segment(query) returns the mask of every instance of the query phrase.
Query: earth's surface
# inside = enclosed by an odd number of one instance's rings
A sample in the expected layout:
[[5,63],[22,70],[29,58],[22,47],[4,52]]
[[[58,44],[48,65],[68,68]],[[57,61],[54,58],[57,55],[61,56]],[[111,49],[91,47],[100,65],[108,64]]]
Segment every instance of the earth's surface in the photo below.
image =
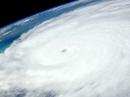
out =
[[64,5],[42,12],[35,15],[22,20],[0,29],[0,97],[130,97],[130,0],[80,0]]

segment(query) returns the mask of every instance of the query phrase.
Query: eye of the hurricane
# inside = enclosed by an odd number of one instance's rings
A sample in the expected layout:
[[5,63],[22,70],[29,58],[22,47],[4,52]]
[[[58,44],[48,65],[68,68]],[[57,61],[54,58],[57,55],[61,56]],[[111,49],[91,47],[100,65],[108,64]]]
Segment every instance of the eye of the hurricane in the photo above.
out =
[[78,56],[76,56],[77,54],[76,55],[77,51],[77,46],[73,45],[65,40],[62,40],[58,39],[54,41],[50,43],[49,43],[46,45],[44,45],[41,47],[32,52],[34,54],[33,58],[32,56],[29,57],[34,59],[33,60],[34,62],[32,63],[36,63],[36,64],[40,62],[40,64],[49,66],[62,65],[64,63],[69,62]]
[[34,61],[43,63],[45,66],[45,64],[48,65],[56,65],[61,64],[65,62],[67,62],[71,60],[75,57],[75,51],[73,48],[61,49],[56,48],[58,49],[54,48],[54,49],[50,47],[51,48],[46,49],[48,50],[43,50],[41,54],[41,50],[37,51],[34,55],[35,55],[35,57]]
[[67,52],[67,49],[62,49],[61,52],[63,53]]

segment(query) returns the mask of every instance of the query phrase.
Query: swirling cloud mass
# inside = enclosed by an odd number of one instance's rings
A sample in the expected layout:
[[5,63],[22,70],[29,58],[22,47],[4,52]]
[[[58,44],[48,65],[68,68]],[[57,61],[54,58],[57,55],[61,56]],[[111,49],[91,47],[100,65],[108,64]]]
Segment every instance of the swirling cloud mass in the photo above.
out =
[[5,50],[5,52],[0,54],[0,97],[130,97],[130,33],[130,0],[103,0],[102,2],[94,3],[89,5],[72,11],[68,13],[65,13],[59,16],[41,24],[35,27],[26,33],[21,36],[20,38],[13,42],[11,46]]

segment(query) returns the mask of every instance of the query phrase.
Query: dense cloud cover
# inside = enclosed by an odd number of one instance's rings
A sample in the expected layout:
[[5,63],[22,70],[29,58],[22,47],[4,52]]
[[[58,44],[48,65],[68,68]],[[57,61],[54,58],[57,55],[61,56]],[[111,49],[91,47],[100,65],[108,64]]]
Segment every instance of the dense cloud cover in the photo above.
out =
[[[31,30],[24,34],[11,45],[5,52],[0,54],[0,97],[130,97],[130,47],[130,0],[105,0],[98,3],[94,3],[89,5],[85,7],[80,8],[71,12],[67,13],[43,23],[35,27]],[[84,0],[79,1],[84,3]]]

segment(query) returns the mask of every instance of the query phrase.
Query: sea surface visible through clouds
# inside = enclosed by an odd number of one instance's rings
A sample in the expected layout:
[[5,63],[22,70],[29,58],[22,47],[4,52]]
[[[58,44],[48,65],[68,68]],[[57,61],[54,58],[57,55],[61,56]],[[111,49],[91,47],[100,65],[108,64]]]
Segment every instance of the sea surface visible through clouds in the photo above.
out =
[[22,20],[0,29],[0,92],[0,97],[130,97],[130,58],[130,0],[81,0],[72,2],[37,14]]

